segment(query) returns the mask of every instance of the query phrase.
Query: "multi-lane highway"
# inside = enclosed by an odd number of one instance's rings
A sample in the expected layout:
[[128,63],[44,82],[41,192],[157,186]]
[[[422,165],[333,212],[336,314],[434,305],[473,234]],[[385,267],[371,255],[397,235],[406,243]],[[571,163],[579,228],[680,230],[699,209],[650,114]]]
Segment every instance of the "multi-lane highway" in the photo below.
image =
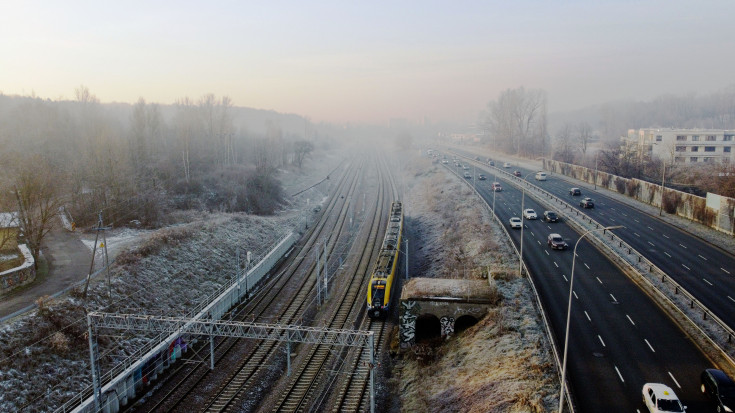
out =
[[[689,412],[712,411],[699,390],[699,375],[704,368],[711,367],[711,363],[678,326],[616,266],[584,239],[579,245],[577,252],[569,345],[568,378],[580,412],[633,412],[645,410],[641,395],[642,385],[646,382],[662,382],[672,387],[688,407]],[[540,220],[524,221],[524,260],[533,278],[552,325],[552,330],[558,343],[563,343],[569,285],[572,263],[572,248],[580,235],[564,223],[546,223]],[[499,176],[497,180],[504,184],[502,192],[491,192],[490,185],[495,180],[492,168],[476,171],[489,177],[484,181],[474,181],[479,193],[492,205],[495,195],[495,213],[506,227],[510,216],[521,217],[521,192]],[[552,250],[546,244],[548,233],[560,233],[570,245],[569,250],[560,251]],[[524,207],[535,209],[539,216],[546,208],[527,196]],[[520,248],[520,229],[510,230],[513,242]],[[639,231],[631,227],[615,232],[621,236],[626,232]],[[620,225],[621,222],[610,221],[608,225]],[[552,179],[545,184],[554,184]]]
[[[566,180],[562,175],[554,174],[546,181],[535,181],[533,175],[527,179],[543,189],[563,199],[580,209],[579,200],[584,197],[592,197],[595,202],[595,209],[584,209],[583,212],[604,226],[623,225],[628,228],[617,235],[671,277],[731,328],[735,329],[735,256],[694,236],[678,229],[629,205],[624,204],[591,189],[583,188],[581,196],[569,196],[569,188],[577,185]],[[523,176],[533,171],[525,168],[513,166],[512,170],[520,170]]]

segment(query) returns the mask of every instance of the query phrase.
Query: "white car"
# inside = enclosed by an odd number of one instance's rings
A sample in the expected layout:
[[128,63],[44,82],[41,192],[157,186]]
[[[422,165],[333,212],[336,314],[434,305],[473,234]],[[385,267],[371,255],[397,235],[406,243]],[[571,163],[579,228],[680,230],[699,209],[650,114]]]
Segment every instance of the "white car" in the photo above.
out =
[[513,217],[509,219],[510,227],[513,229],[517,228],[521,228],[521,219],[517,217]]
[[664,384],[656,383],[645,383],[642,390],[644,404],[651,413],[655,413],[672,412],[681,413],[685,411],[686,407],[682,405],[678,398],[672,389]]
[[534,220],[538,218],[538,217],[535,211],[534,210],[529,208],[530,209],[525,209],[523,212],[524,218],[528,220]]
[[511,165],[509,164],[511,163],[505,162],[503,166],[505,168],[510,168]]

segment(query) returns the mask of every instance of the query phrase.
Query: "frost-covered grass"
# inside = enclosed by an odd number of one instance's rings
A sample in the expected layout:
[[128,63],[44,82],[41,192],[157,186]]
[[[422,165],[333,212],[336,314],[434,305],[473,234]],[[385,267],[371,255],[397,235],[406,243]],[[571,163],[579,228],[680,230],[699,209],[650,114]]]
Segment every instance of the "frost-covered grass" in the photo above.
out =
[[440,278],[479,278],[489,270],[491,287],[500,293],[500,300],[478,324],[436,348],[430,354],[417,356],[409,353],[397,364],[392,387],[401,401],[401,412],[545,412],[555,408],[559,387],[550,348],[538,314],[532,303],[534,299],[527,279],[517,277],[517,261],[501,228],[491,219],[490,214],[469,188],[438,165],[432,164],[424,157],[407,161],[405,173],[411,176],[407,197],[410,230],[414,239],[421,243],[411,245],[412,260],[418,269],[413,275]]

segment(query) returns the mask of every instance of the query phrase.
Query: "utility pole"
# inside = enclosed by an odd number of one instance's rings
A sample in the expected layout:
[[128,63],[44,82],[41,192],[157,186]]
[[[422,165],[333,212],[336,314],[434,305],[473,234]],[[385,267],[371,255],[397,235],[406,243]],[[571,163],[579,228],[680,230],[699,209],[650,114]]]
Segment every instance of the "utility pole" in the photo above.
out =
[[[96,254],[97,247],[97,243],[99,239],[99,232],[110,228],[108,227],[103,227],[102,212],[100,211],[98,215],[98,223],[96,228],[93,228],[96,232],[95,240],[91,262],[89,271],[87,276],[84,290],[83,297],[86,298],[89,284],[94,267],[94,262]],[[108,287],[111,295],[111,287],[109,284],[109,263],[107,259],[106,242],[102,241],[105,243],[103,245],[105,249],[105,257],[108,273]],[[103,237],[106,241],[106,239],[103,231]]]

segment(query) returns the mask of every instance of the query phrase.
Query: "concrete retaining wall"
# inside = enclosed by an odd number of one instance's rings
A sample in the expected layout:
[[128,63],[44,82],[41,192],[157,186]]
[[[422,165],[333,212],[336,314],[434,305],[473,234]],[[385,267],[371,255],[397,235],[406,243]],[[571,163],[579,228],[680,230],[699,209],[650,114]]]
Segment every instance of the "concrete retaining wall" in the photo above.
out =
[[33,257],[28,247],[24,244],[20,244],[18,247],[24,257],[24,262],[22,265],[0,273],[0,294],[3,294],[23,285],[30,283],[35,280],[36,272]]
[[[663,207],[664,211],[695,221],[719,231],[734,235],[735,219],[735,199],[708,193],[706,198],[673,189],[666,188]],[[660,208],[662,204],[662,196],[661,185],[633,178],[625,178],[599,171],[595,174],[594,169],[547,159],[543,160],[543,169],[567,176],[623,194],[642,202]]]

